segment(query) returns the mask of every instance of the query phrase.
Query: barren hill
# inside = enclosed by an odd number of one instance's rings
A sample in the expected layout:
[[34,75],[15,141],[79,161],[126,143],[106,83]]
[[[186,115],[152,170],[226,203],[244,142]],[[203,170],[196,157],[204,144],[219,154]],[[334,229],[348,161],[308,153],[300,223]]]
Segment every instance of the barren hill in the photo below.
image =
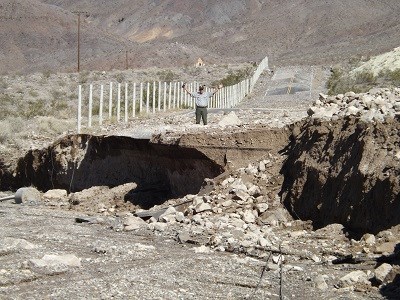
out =
[[[69,70],[76,66],[77,56],[76,31],[77,33],[76,19],[75,15],[60,8],[44,4],[36,0],[14,0],[10,1],[0,1],[0,37],[2,42],[0,48],[2,55],[0,55],[0,72],[4,73],[8,72],[12,73],[30,71],[41,71],[54,70],[61,67],[65,70]],[[97,30],[91,29],[84,34],[84,42],[89,43],[93,46],[90,49],[86,49],[85,56],[96,57],[104,57],[106,52],[122,42],[115,38],[111,39]]]
[[355,55],[377,54],[397,47],[400,41],[400,27],[399,22],[400,2],[393,0],[376,1],[368,0],[340,1],[334,0],[329,2],[296,0],[273,1],[269,0],[221,1],[212,0],[192,1],[172,0],[134,1],[122,0],[110,1],[88,0],[13,0],[7,1],[1,0],[0,33],[3,42],[0,46],[0,73],[51,70],[58,71],[73,70],[76,65],[77,17],[71,12],[82,11],[82,40],[81,57],[83,69],[106,69],[157,65],[164,66],[192,64],[200,55],[209,63],[216,63],[220,61],[242,61],[257,60],[269,54],[273,64],[282,65],[305,63],[316,64],[336,61]]

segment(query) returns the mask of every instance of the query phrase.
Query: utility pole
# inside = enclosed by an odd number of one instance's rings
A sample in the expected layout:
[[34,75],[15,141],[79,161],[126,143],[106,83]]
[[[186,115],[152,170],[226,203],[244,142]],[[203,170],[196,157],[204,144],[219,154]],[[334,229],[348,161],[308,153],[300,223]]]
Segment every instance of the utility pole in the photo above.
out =
[[87,13],[88,12],[80,11],[74,11],[73,13],[78,15],[78,28],[77,45],[77,71],[79,74],[80,70],[80,20],[81,14]]

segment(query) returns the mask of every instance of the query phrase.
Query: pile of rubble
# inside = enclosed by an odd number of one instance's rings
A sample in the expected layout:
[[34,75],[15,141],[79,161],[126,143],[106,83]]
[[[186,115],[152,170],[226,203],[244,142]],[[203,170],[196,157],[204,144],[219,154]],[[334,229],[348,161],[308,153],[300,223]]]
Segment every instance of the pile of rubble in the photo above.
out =
[[[164,230],[167,226],[179,223],[183,229],[178,237],[180,241],[203,236],[207,237],[206,245],[221,251],[239,249],[249,249],[258,246],[272,246],[271,239],[276,243],[276,238],[271,235],[270,225],[275,226],[279,224],[288,222],[290,216],[281,205],[277,194],[283,179],[267,170],[275,167],[276,158],[271,155],[268,159],[264,159],[256,164],[250,164],[245,168],[241,168],[230,174],[224,180],[208,180],[208,184],[212,187],[210,192],[203,195],[188,195],[181,199],[174,205],[170,205],[168,209],[156,218],[152,217],[149,221],[149,228],[156,230]],[[189,203],[186,205],[176,205],[180,203]],[[152,209],[157,211],[157,206]]]
[[365,122],[384,122],[387,117],[392,118],[400,114],[400,88],[386,89],[373,88],[367,93],[363,93],[357,94],[353,92],[331,96],[321,94],[318,100],[314,101],[313,105],[307,111],[308,115],[313,118],[331,120],[337,120],[343,117],[353,115],[358,117]]
[[[304,265],[310,264],[323,269],[329,274],[337,264],[364,264],[366,270],[349,271],[346,276],[333,277],[320,274],[311,279],[319,290],[333,288],[343,292],[353,290],[367,292],[384,286],[392,281],[400,270],[396,262],[400,258],[397,248],[399,228],[381,232],[377,235],[366,234],[357,240],[346,237],[346,230],[341,224],[332,224],[314,231],[309,221],[293,220],[282,205],[278,194],[282,180],[276,168],[281,163],[280,158],[270,155],[268,158],[238,169],[214,180],[208,180],[204,195],[188,195],[181,199],[170,200],[167,207],[154,207],[148,211],[139,211],[121,216],[121,222],[113,229],[128,231],[150,230],[157,234],[169,236],[178,242],[196,245],[193,251],[204,253],[219,251],[245,254],[247,256],[266,261],[266,267],[270,270],[305,273]],[[374,262],[384,262],[373,265]]]

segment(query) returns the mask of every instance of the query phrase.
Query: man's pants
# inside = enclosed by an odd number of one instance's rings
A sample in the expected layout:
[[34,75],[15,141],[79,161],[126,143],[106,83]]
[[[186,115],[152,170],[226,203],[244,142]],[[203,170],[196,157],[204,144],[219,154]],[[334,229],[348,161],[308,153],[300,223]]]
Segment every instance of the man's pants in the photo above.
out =
[[203,124],[206,125],[207,125],[207,107],[196,107],[196,113],[195,111],[196,117],[196,124],[200,124],[201,117],[203,120]]

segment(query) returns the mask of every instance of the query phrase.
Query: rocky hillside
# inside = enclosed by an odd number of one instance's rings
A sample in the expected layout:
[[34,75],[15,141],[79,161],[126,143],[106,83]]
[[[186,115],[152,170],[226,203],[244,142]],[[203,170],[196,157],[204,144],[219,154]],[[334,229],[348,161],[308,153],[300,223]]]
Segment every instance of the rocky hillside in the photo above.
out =
[[[116,1],[15,0],[1,2],[0,33],[3,42],[0,46],[0,59],[1,73],[10,73],[47,70],[64,71],[76,68],[76,55],[77,17],[71,12],[83,10],[82,21],[82,67],[86,69],[106,69],[156,65],[163,66],[193,64],[198,57],[203,57],[208,64],[223,61],[242,61],[257,60],[269,54],[274,64],[307,63],[315,64],[336,61],[357,54],[376,54],[397,47],[400,39],[398,17],[400,3],[396,1],[375,1],[359,0],[348,2],[337,0],[323,3],[319,1],[285,0],[278,3],[268,0],[224,1],[206,0],[193,3],[179,0],[141,1],[120,0]],[[128,65],[125,57],[128,51]]]
[[[0,1],[0,37],[2,41],[0,48],[0,73],[9,73],[30,72],[38,70],[43,71],[54,71],[56,68],[71,71],[76,68],[77,62],[77,17],[72,13],[55,6],[47,5],[35,0],[12,0],[12,1]],[[82,51],[83,59],[90,57],[94,58],[99,57],[104,57],[105,53],[122,44],[117,38],[108,36],[93,28],[87,28],[85,25],[85,33],[82,38],[82,43],[91,44],[90,48]]]
[[396,69],[400,69],[400,46],[391,51],[380,55],[375,56],[352,71],[351,74],[355,74],[361,72],[372,72],[376,77],[380,72],[389,70],[394,72]]

